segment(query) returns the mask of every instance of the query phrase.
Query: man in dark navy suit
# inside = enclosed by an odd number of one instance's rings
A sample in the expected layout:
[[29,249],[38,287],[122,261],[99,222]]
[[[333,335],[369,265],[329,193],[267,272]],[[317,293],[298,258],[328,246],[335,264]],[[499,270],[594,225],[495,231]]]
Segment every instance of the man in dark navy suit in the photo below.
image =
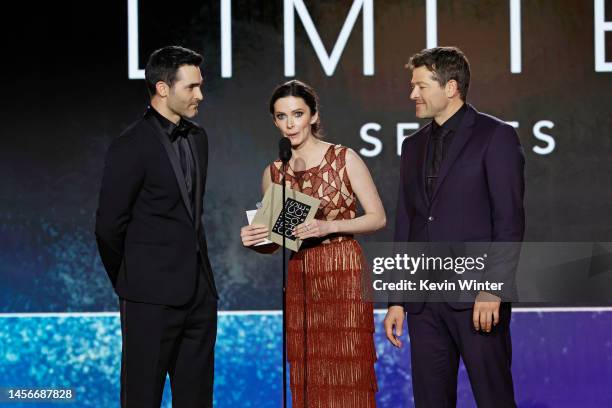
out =
[[[488,242],[493,244],[522,242],[524,232],[524,154],[515,130],[509,125],[496,118],[479,112],[466,102],[470,79],[469,64],[464,54],[456,47],[439,47],[424,50],[411,57],[409,66],[412,71],[411,98],[416,104],[416,117],[433,118],[431,122],[406,139],[402,146],[399,193],[396,216],[395,242],[444,243]],[[463,358],[478,407],[516,407],[511,372],[510,304],[506,299],[481,291],[470,304],[443,300],[390,303],[384,326],[388,338],[397,348],[402,345],[400,337],[406,311],[411,349],[412,377],[415,405],[419,407],[438,408],[455,406],[459,359]],[[512,269],[516,253],[511,253],[505,264]],[[512,293],[512,279],[506,281]]]
[[217,326],[217,293],[207,251],[204,228],[201,220],[208,159],[207,135],[203,128],[186,119],[196,116],[202,98],[201,55],[182,47],[171,46],[157,50],[151,56],[145,68],[146,83],[151,97],[150,104],[144,116],[113,141],[107,153],[96,219],[96,235],[100,256],[119,299],[122,332],[121,407],[160,407],[166,374],[170,376],[173,407],[212,407],[214,355]]

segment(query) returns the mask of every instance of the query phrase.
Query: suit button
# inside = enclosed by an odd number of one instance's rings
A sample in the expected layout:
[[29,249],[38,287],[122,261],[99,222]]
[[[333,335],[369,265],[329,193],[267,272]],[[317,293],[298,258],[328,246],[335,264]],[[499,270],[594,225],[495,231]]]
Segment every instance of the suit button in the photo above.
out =
[[434,221],[435,218],[433,216],[429,216],[428,219],[429,223],[430,222]]

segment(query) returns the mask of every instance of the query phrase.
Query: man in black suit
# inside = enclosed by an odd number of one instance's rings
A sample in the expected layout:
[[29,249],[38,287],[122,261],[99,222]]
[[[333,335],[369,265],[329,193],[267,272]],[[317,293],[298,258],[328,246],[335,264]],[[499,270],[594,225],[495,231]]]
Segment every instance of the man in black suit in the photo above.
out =
[[166,375],[170,375],[173,407],[212,407],[214,355],[217,325],[217,293],[207,251],[204,228],[201,220],[208,159],[207,135],[204,129],[187,119],[195,116],[203,96],[200,88],[203,82],[200,70],[202,56],[183,47],[172,46],[157,50],[150,57],[145,69],[146,84],[151,97],[150,105],[142,118],[130,126],[108,149],[96,220],[96,235],[100,256],[119,299],[122,332],[121,403],[123,407],[160,407]]
[[517,249],[523,238],[525,224],[523,203],[524,189],[524,154],[515,130],[509,125],[496,118],[479,112],[466,102],[470,79],[469,64],[464,54],[456,47],[438,47],[421,51],[412,57],[409,65],[412,70],[411,97],[416,103],[416,117],[433,118],[431,122],[406,139],[402,146],[399,195],[396,213],[395,241],[425,243],[428,248],[446,247],[452,249],[474,243],[484,243],[479,247],[492,249],[482,279],[505,283],[507,290],[497,296],[481,291],[470,303],[450,301],[444,296],[423,301],[390,303],[384,325],[388,339],[399,348],[405,310],[407,315],[411,349],[413,392],[416,407],[455,407],[459,359],[463,357],[478,407],[516,407],[511,372],[510,303],[514,293],[512,275],[517,262]]

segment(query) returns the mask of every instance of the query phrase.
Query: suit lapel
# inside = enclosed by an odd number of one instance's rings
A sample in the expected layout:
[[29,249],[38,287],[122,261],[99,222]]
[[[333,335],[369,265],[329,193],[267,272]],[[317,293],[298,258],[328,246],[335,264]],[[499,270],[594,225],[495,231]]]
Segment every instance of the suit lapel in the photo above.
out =
[[177,156],[167,136],[163,132],[156,119],[150,116],[146,116],[145,120],[154,131],[155,135],[157,136],[164,148],[169,159],[176,178],[181,195],[186,209],[192,221],[195,219],[191,208],[189,197],[187,191],[185,179]]
[[467,108],[468,108],[462,121],[458,127],[448,151],[445,155],[439,171],[436,186],[432,195],[432,202],[434,201],[439,190],[450,170],[453,164],[459,156],[461,152],[470,138],[476,115],[475,109],[468,105]]
[[194,161],[195,169],[195,191],[194,193],[195,201],[194,205],[195,209],[195,224],[196,230],[199,230],[201,222],[202,206],[202,201],[200,198],[202,195],[202,174],[199,159],[199,151],[197,147],[198,143],[194,134],[194,131],[191,131],[188,136],[188,140]]
[[429,143],[431,136],[432,131],[431,124],[429,124],[420,147],[419,155],[420,165],[416,167],[420,170],[420,174],[418,174],[418,177],[420,185],[419,189],[421,193],[423,201],[429,208],[430,202],[426,189],[427,161],[428,149]]

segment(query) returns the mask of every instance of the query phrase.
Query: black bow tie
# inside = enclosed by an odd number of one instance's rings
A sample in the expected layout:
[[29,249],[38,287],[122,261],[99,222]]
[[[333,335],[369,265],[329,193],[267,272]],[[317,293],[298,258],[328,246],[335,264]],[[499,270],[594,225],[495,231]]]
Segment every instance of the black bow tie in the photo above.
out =
[[174,129],[170,135],[170,138],[171,142],[177,141],[176,140],[180,137],[188,138],[187,137],[191,128],[191,126],[185,121],[181,120],[178,125]]

